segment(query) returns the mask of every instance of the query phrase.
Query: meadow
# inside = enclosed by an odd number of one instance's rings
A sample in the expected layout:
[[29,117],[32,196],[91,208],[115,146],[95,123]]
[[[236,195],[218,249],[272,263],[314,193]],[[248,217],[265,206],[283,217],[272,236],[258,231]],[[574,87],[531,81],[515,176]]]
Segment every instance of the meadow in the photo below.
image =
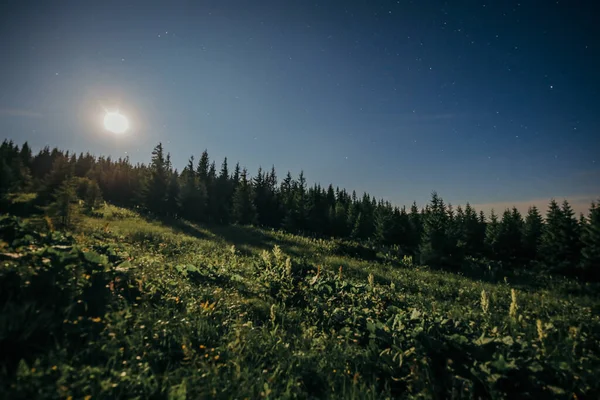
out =
[[179,220],[153,220],[126,209],[105,205],[91,215],[80,213],[73,229],[61,233],[48,218],[0,217],[0,350],[0,398],[134,399],[261,398],[353,398],[493,399],[538,398],[575,399],[600,398],[600,302],[598,285],[554,276],[516,275],[471,261],[480,274],[456,273],[434,270],[391,252],[352,251],[351,244],[244,226],[202,226]]

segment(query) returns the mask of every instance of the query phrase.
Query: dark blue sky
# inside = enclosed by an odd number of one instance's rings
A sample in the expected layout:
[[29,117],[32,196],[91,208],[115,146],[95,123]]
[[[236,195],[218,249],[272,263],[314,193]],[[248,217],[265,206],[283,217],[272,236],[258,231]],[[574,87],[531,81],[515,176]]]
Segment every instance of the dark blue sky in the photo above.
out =
[[[35,150],[45,145],[98,154],[129,155],[132,161],[149,162],[151,149],[162,140],[180,170],[192,153],[197,157],[206,147],[219,166],[224,156],[245,166],[254,174],[259,165],[269,168],[273,163],[282,177],[288,169],[296,176],[303,168],[309,180],[367,192],[400,204],[426,201],[434,189],[451,203],[509,204],[565,197],[585,203],[600,195],[600,29],[596,19],[600,9],[593,1],[267,1],[4,1],[0,6],[0,135],[21,142],[28,140]],[[119,137],[102,130],[103,110],[118,108],[131,119],[132,131]]]

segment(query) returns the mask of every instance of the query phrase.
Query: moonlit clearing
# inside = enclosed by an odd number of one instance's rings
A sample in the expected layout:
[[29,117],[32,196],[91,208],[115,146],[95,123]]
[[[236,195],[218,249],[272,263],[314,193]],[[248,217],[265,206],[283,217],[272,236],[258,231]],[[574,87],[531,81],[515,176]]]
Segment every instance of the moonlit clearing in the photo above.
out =
[[121,134],[127,131],[129,127],[129,123],[128,119],[117,111],[118,112],[107,112],[104,118],[104,125],[105,129],[113,133]]

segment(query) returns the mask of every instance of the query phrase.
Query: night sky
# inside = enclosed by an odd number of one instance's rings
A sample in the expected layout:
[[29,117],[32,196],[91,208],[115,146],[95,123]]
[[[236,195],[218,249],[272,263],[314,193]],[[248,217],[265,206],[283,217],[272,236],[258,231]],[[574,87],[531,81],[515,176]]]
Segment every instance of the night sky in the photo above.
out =
[[[81,1],[3,1],[0,5],[0,134],[20,144],[27,139],[35,151],[46,145],[113,156],[129,155],[132,162],[148,162],[152,148],[161,140],[172,156],[176,167],[181,169],[193,153],[197,158],[205,148],[218,167],[226,155],[231,165],[237,160],[254,175],[259,165],[269,169],[274,164],[281,178],[289,170],[296,176],[303,169],[310,183],[317,181],[371,194],[397,204],[426,203],[433,189],[454,205],[468,201],[484,209],[535,203],[543,207],[551,197],[570,199],[579,212],[600,194],[600,9],[593,1],[315,1]],[[121,137],[105,131],[101,122],[105,111],[117,108],[131,120],[132,129]]]

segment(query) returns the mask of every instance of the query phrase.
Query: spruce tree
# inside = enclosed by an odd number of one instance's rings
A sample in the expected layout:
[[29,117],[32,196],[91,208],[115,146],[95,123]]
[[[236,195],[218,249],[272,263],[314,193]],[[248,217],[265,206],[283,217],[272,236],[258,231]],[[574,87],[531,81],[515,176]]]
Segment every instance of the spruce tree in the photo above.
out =
[[334,236],[341,237],[348,237],[350,234],[353,226],[349,225],[347,217],[348,211],[345,203],[341,201],[338,201],[335,207],[334,216]]
[[353,196],[354,200],[351,200],[348,206],[347,211],[347,219],[346,224],[350,230],[349,234],[352,239],[358,239],[360,235],[360,224],[357,224],[358,217],[360,213],[360,207],[356,200],[356,196]]
[[294,231],[297,229],[296,222],[296,208],[295,199],[296,201],[295,190],[296,184],[292,177],[290,172],[288,171],[286,177],[282,180],[279,191],[280,195],[280,202],[282,210],[283,219],[282,224],[283,228],[289,231]]
[[418,253],[418,247],[420,243],[420,237],[413,231],[413,227],[410,221],[410,217],[405,208],[404,205],[401,209],[395,208],[394,213],[395,217],[393,227],[393,243],[398,244],[401,248],[403,254],[414,256]]
[[498,245],[499,239],[500,229],[500,225],[498,221],[498,218],[493,209],[492,208],[490,215],[490,221],[486,227],[485,243],[487,256],[497,260],[500,258]]
[[497,259],[503,261],[512,266],[515,266],[517,262],[521,260],[522,256],[522,243],[523,221],[520,213],[514,206],[512,211],[507,209],[504,213],[500,224],[497,239],[496,255]]
[[219,175],[217,179],[216,192],[216,198],[218,199],[220,222],[226,224],[230,222],[232,202],[233,192],[233,188],[230,180],[228,166],[227,157],[225,157],[223,161]]
[[307,202],[307,192],[306,181],[303,170],[301,171],[294,191],[294,203],[295,207],[294,211],[295,225],[296,229],[302,231],[306,230],[307,226],[308,205]]
[[525,219],[523,230],[523,247],[524,255],[527,260],[534,261],[538,259],[540,245],[544,227],[543,219],[536,206],[529,207],[528,213]]
[[263,226],[267,224],[269,209],[270,205],[268,196],[269,197],[267,184],[267,180],[263,172],[262,167],[259,167],[257,174],[252,180],[253,186],[254,203],[256,207],[258,223]]
[[59,226],[63,228],[68,229],[72,227],[74,222],[75,208],[75,202],[77,201],[77,197],[73,181],[69,179],[62,182],[53,195],[54,200],[46,209],[52,217],[54,217],[57,221]]
[[216,171],[216,165],[214,161],[210,163],[206,184],[206,189],[208,197],[208,216],[209,221],[219,223],[221,222],[220,207],[220,202],[218,190],[218,185]]
[[375,211],[377,204],[376,199],[365,192],[363,195],[360,207],[362,214],[360,233],[362,239],[369,239],[374,235],[375,231],[375,226],[374,222],[375,218]]
[[407,242],[408,252],[415,257],[418,253],[422,238],[423,230],[423,225],[422,216],[415,202],[412,203],[410,211],[408,218],[410,224],[410,228],[409,232],[410,236]]
[[354,240],[358,240],[361,239],[361,233],[363,222],[363,217],[362,212],[359,211],[354,221],[354,226],[353,224],[352,230],[350,234],[350,238]]
[[0,196],[1,196],[9,192],[12,186],[13,182],[12,178],[13,174],[11,169],[8,164],[4,158],[0,158]]
[[72,169],[66,157],[61,154],[55,156],[55,157],[50,170],[45,176],[38,195],[38,200],[43,204],[48,204],[55,196],[59,187],[72,176]]
[[51,153],[50,149],[47,145],[38,153],[32,161],[31,171],[33,178],[41,182],[46,175],[51,171],[52,167],[55,157],[56,157],[54,153]]
[[420,247],[420,259],[423,264],[427,265],[443,267],[454,269],[459,268],[461,260],[457,256],[457,250],[455,238],[451,236],[450,216],[442,198],[438,196],[436,192],[433,192],[431,201],[429,207],[429,211],[424,220],[424,229],[422,241]]
[[240,180],[240,171],[241,173],[239,162],[237,162],[235,167],[231,179],[233,187],[233,190],[235,190],[239,184]]
[[102,193],[100,188],[98,184],[95,180],[89,180],[89,182],[86,186],[85,191],[83,198],[86,210],[91,211],[99,207],[102,201]]
[[485,235],[484,227],[485,229],[485,218],[483,215],[484,221],[480,222],[481,215],[479,218],[476,212],[470,204],[466,203],[464,212],[464,216],[462,219],[462,227],[461,232],[464,245],[465,254],[474,257],[482,256],[483,252]]
[[21,161],[23,164],[25,168],[30,169],[32,164],[33,159],[32,155],[32,151],[27,141],[22,146],[19,154]]
[[271,170],[266,179],[270,205],[268,209],[267,225],[273,227],[280,227],[281,225],[282,214],[281,213],[281,205],[279,202],[277,184],[278,184],[276,171],[274,166],[272,166]]
[[205,221],[205,217],[207,200],[206,190],[204,184],[199,182],[194,164],[194,157],[191,156],[180,177],[181,183],[180,193],[181,213],[183,217],[196,222],[201,221]]
[[175,217],[180,214],[181,201],[180,194],[180,187],[178,173],[176,169],[174,172],[170,174],[170,178],[167,190],[166,208],[166,212],[171,216]]
[[196,173],[199,180],[201,182],[206,186],[208,182],[209,171],[210,165],[209,157],[206,148],[202,153],[198,164]]
[[393,221],[392,219],[393,215],[393,210],[382,204],[380,204],[377,208],[375,212],[375,232],[374,237],[376,242],[383,245],[392,245]]
[[589,280],[600,281],[600,206],[593,202],[590,209],[589,215],[585,224],[582,228],[582,235],[581,266],[583,270],[583,276]]
[[233,198],[233,217],[235,222],[242,225],[255,224],[256,222],[256,209],[253,201],[252,188],[247,175],[247,170],[244,168],[241,173],[240,179],[240,183],[237,188]]
[[552,198],[546,217],[546,225],[542,236],[540,248],[543,262],[548,269],[565,274],[575,274],[578,264],[580,253],[580,245],[578,225],[573,212],[569,204],[565,201],[561,208],[556,201]]
[[580,264],[581,246],[581,233],[579,224],[575,216],[575,214],[567,200],[564,200],[561,208],[563,216],[563,225],[565,253],[564,255],[565,259],[569,264],[569,268],[575,268]]
[[326,197],[326,192],[322,189],[320,185],[316,184],[308,190],[307,197],[307,229],[312,232],[321,235],[327,233],[328,221],[328,210],[329,210]]
[[150,167],[150,175],[149,180],[145,189],[145,204],[148,209],[158,214],[163,214],[166,210],[167,191],[169,182],[169,172],[167,168],[167,163],[164,154],[162,143],[159,143],[154,149],[152,153],[152,159]]

